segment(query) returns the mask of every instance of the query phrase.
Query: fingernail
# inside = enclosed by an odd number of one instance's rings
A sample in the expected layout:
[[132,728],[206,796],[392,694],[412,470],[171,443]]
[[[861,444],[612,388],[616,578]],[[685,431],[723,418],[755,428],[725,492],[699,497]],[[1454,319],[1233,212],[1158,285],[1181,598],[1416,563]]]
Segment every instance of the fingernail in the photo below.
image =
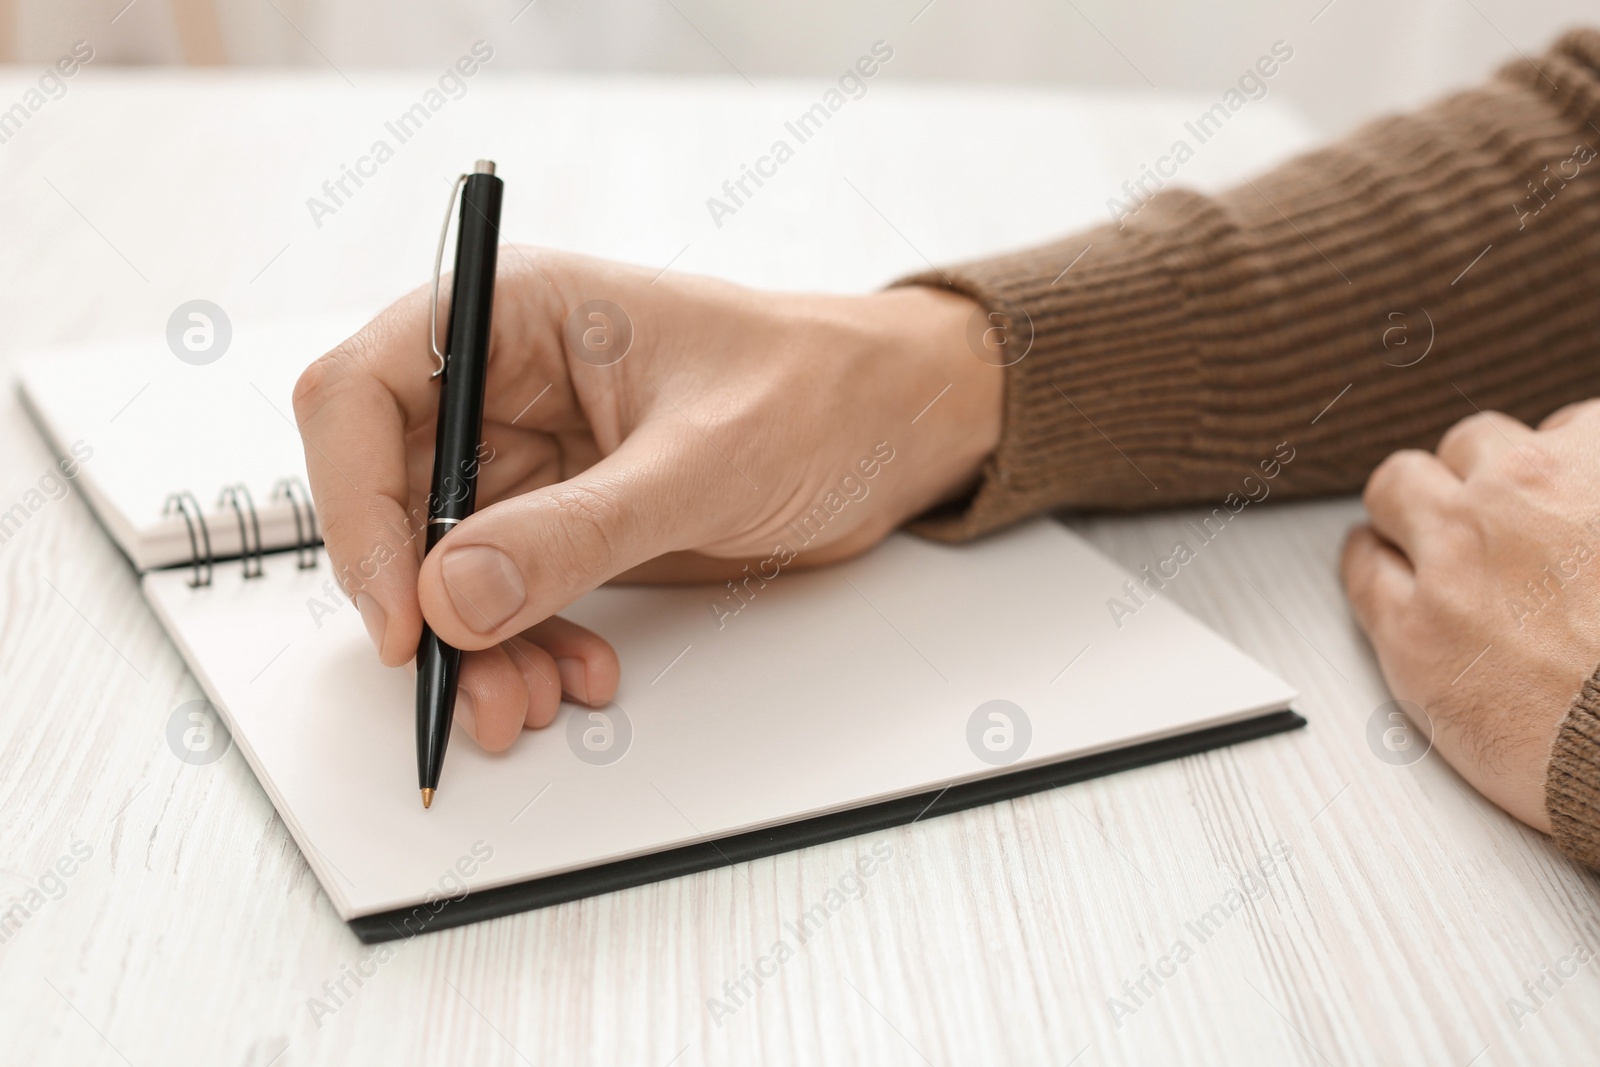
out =
[[477,736],[477,729],[474,700],[469,690],[461,686],[457,692],[455,707],[455,718],[469,734],[476,740]]
[[356,595],[355,602],[369,636],[375,647],[381,653],[383,648],[386,625],[386,613],[380,604],[369,594],[363,592]]
[[590,699],[586,667],[582,659],[570,657],[561,657],[556,659],[556,663],[564,692],[580,702],[589,703]]
[[514,615],[523,605],[526,595],[525,586],[519,572],[508,556],[496,548],[478,545],[454,549],[444,557],[441,567],[443,580],[458,614],[469,627],[480,633],[489,633]]

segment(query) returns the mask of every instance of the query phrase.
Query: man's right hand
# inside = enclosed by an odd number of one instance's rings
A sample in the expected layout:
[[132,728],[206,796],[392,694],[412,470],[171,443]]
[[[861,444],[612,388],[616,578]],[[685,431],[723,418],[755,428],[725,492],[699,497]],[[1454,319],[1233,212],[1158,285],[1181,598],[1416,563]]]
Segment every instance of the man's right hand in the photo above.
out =
[[799,551],[792,567],[833,562],[864,551],[911,517],[968,489],[999,438],[1002,372],[971,352],[965,339],[976,304],[943,291],[908,287],[860,297],[763,293],[704,278],[664,275],[571,255],[502,248],[495,300],[476,511],[422,561],[420,547],[431,480],[438,383],[430,379],[428,290],[412,293],[303,373],[293,397],[327,550],[386,664],[397,667],[414,657],[424,619],[442,639],[464,650],[461,721],[485,748],[503,750],[525,726],[540,727],[554,719],[561,694],[596,706],[611,699],[620,676],[615,654],[600,637],[553,615],[608,579],[720,580],[772,555],[780,542]]

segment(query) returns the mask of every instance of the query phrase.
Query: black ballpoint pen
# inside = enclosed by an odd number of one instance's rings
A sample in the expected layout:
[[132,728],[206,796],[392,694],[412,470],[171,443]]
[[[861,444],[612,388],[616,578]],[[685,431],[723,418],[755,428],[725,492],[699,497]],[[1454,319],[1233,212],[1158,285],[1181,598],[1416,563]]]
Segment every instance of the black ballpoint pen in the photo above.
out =
[[[439,274],[449,219],[447,211],[433,274],[433,309],[430,315],[430,348],[439,363],[433,377],[442,378],[426,539],[428,553],[474,509],[487,370],[503,185],[490,161],[478,160],[472,174],[457,179],[462,195],[445,353],[438,350],[437,321]],[[430,807],[439,782],[456,702],[462,652],[442,642],[425,623],[417,654],[417,751],[419,782],[424,808]]]

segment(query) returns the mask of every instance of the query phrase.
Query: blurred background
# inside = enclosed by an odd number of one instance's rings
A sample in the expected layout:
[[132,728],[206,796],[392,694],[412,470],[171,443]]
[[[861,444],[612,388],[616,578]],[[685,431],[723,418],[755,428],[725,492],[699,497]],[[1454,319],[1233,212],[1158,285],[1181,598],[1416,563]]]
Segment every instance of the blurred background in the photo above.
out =
[[1372,115],[1416,104],[1480,77],[1519,52],[1536,56],[1563,27],[1600,18],[1596,0],[1145,0],[878,0],[361,0],[0,0],[0,62],[48,63],[81,38],[94,45],[97,63],[331,68],[356,83],[362,70],[440,65],[455,59],[461,40],[489,39],[496,50],[495,69],[706,74],[833,77],[873,38],[890,36],[897,47],[894,79],[1214,93],[1228,85],[1275,40],[1287,40],[1296,58],[1272,87],[1326,135],[1338,134]]

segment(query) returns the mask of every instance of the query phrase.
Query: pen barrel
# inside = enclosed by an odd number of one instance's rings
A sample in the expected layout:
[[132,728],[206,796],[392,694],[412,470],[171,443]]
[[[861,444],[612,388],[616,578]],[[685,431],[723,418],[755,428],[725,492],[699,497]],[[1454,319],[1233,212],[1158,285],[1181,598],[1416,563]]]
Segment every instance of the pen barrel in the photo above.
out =
[[[490,173],[473,173],[463,185],[448,327],[445,368],[441,378],[434,467],[428,506],[426,546],[429,551],[475,509],[477,477],[484,458],[480,453],[503,183]],[[442,640],[425,624],[417,653],[417,749],[419,784],[424,791],[438,787],[456,703],[462,653]]]
[[427,542],[430,551],[454,524],[435,524],[434,519],[462,520],[474,512],[482,433],[483,411],[490,340],[503,182],[492,174],[472,174],[466,179],[462,195],[449,320],[446,367],[442,377]]
[[438,788],[457,698],[461,652],[440,640],[425,623],[417,657],[417,703],[416,740],[419,788]]

